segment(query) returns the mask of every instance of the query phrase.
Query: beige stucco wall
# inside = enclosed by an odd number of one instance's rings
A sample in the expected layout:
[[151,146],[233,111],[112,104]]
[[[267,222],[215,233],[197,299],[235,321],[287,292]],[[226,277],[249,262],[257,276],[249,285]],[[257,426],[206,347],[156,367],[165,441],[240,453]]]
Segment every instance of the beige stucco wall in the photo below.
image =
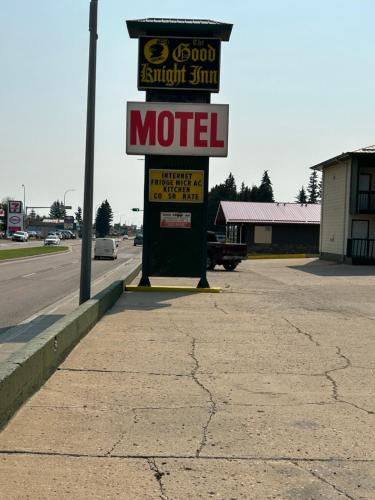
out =
[[323,185],[322,208],[321,222],[320,245],[320,252],[330,254],[344,256],[346,253],[349,223],[349,205],[350,183],[351,159],[323,169]]

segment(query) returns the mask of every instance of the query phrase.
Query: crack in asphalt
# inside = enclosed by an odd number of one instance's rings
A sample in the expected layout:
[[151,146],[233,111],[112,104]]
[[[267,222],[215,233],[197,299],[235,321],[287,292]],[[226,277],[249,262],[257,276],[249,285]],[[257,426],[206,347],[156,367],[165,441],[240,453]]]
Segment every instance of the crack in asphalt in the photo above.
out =
[[328,480],[321,476],[315,471],[303,468],[297,462],[293,461],[289,462],[291,463],[299,469],[311,474],[313,477],[319,480],[325,484],[330,486],[331,487],[337,492],[345,496],[345,498],[352,500],[356,500],[356,499],[343,490],[338,487],[334,484],[329,482]]
[[[326,370],[322,375],[331,383],[332,387],[332,398],[337,402],[351,406],[370,415],[374,415],[375,412],[362,407],[350,401],[345,400],[339,396],[339,390],[337,382],[331,374],[340,370],[344,370],[352,366],[351,360],[346,356],[342,352],[340,346],[335,346],[336,350],[336,355],[346,363],[342,366],[330,370]],[[313,338],[313,335],[309,333],[302,330],[286,318],[282,318],[290,325],[297,330],[297,332],[307,337],[312,343],[318,347],[321,347],[321,344]]]
[[165,500],[169,500],[168,496],[165,494],[164,487],[162,482],[162,478],[165,474],[166,473],[160,471],[158,467],[154,458],[146,458],[146,460],[148,464],[150,469],[157,481],[159,486],[160,492],[160,499]]
[[189,355],[194,361],[194,366],[191,372],[191,375],[196,384],[208,395],[210,404],[208,419],[203,427],[202,432],[202,438],[199,446],[196,451],[196,457],[199,457],[203,449],[207,442],[208,427],[213,417],[217,411],[217,407],[212,394],[208,388],[198,379],[197,374],[199,368],[199,364],[198,360],[196,356],[196,340],[194,337],[192,340],[192,349]]
[[219,306],[218,305],[216,301],[214,299],[214,305],[215,309],[221,312],[226,315],[229,315],[230,313],[226,311],[226,310]]
[[309,333],[302,330],[294,324],[291,321],[284,317],[284,321],[286,322],[295,329],[298,333],[303,335],[308,338],[310,342],[311,342],[318,347],[322,346],[321,345],[320,343],[313,338],[313,335]]
[[339,388],[337,382],[331,374],[338,371],[344,370],[352,366],[351,360],[346,356],[342,352],[340,347],[336,345],[336,355],[345,361],[345,365],[340,367],[325,371],[324,375],[329,382],[331,383],[332,387],[332,398],[337,402],[351,406],[370,415],[374,415],[375,412],[359,406],[352,402],[344,399],[339,396]]
[[190,378],[191,375],[189,373],[185,374],[177,373],[169,373],[153,372],[135,371],[117,370],[95,369],[89,369],[63,368],[59,368],[55,371],[78,372],[110,373],[127,374],[136,374],[156,376],[182,377],[186,377]]
[[196,347],[197,339],[181,329],[176,323],[170,315],[169,319],[178,332],[187,337],[191,340],[191,351],[187,354],[193,359],[194,365],[190,375],[196,384],[208,395],[210,407],[208,408],[209,414],[207,420],[203,427],[202,432],[202,436],[200,444],[196,451],[195,456],[198,458],[207,442],[208,428],[213,417],[217,411],[217,406],[213,398],[211,391],[198,379],[197,374],[199,367],[199,362],[196,356]]
[[70,458],[87,458],[110,459],[133,459],[135,460],[153,458],[154,459],[164,459],[183,460],[187,459],[206,460],[232,461],[234,460],[243,461],[268,462],[270,461],[286,463],[294,462],[299,463],[364,463],[375,464],[375,459],[361,459],[363,458],[353,459],[332,457],[328,458],[313,458],[278,456],[280,457],[265,456],[233,455],[228,456],[206,455],[201,455],[198,457],[192,454],[180,455],[171,455],[129,454],[110,456],[106,454],[82,453],[44,451],[22,450],[0,450],[0,456],[13,455],[38,456],[58,456]]

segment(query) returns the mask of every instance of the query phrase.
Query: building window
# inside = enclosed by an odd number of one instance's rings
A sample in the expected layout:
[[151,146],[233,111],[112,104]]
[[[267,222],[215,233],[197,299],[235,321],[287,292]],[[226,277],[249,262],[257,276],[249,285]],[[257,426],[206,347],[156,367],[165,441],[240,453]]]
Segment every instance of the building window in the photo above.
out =
[[272,242],[272,226],[255,226],[254,231],[254,243],[257,244],[271,244]]

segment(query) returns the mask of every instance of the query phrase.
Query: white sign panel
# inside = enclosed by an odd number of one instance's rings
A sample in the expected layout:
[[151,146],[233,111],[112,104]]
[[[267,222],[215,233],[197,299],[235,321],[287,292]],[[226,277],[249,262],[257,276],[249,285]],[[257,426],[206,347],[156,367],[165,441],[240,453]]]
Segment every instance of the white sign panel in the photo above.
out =
[[127,154],[175,155],[198,156],[226,157],[228,153],[228,125],[229,105],[219,104],[162,103],[151,102],[127,102],[127,127],[126,150]]
[[160,228],[191,228],[191,213],[187,212],[160,212]]

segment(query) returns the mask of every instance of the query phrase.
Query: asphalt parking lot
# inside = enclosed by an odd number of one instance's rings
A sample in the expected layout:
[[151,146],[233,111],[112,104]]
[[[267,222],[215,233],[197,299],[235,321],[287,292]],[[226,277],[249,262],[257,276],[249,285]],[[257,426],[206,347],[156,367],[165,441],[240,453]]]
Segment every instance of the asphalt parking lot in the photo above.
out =
[[[210,285],[223,288],[221,294],[159,293],[126,293],[76,348],[41,390],[29,400],[0,435],[0,483],[7,498],[47,498],[202,499],[375,499],[375,377],[375,268],[332,264],[314,259],[244,261],[234,273],[218,270],[208,273]],[[195,284],[198,280],[154,278],[152,284]]]

